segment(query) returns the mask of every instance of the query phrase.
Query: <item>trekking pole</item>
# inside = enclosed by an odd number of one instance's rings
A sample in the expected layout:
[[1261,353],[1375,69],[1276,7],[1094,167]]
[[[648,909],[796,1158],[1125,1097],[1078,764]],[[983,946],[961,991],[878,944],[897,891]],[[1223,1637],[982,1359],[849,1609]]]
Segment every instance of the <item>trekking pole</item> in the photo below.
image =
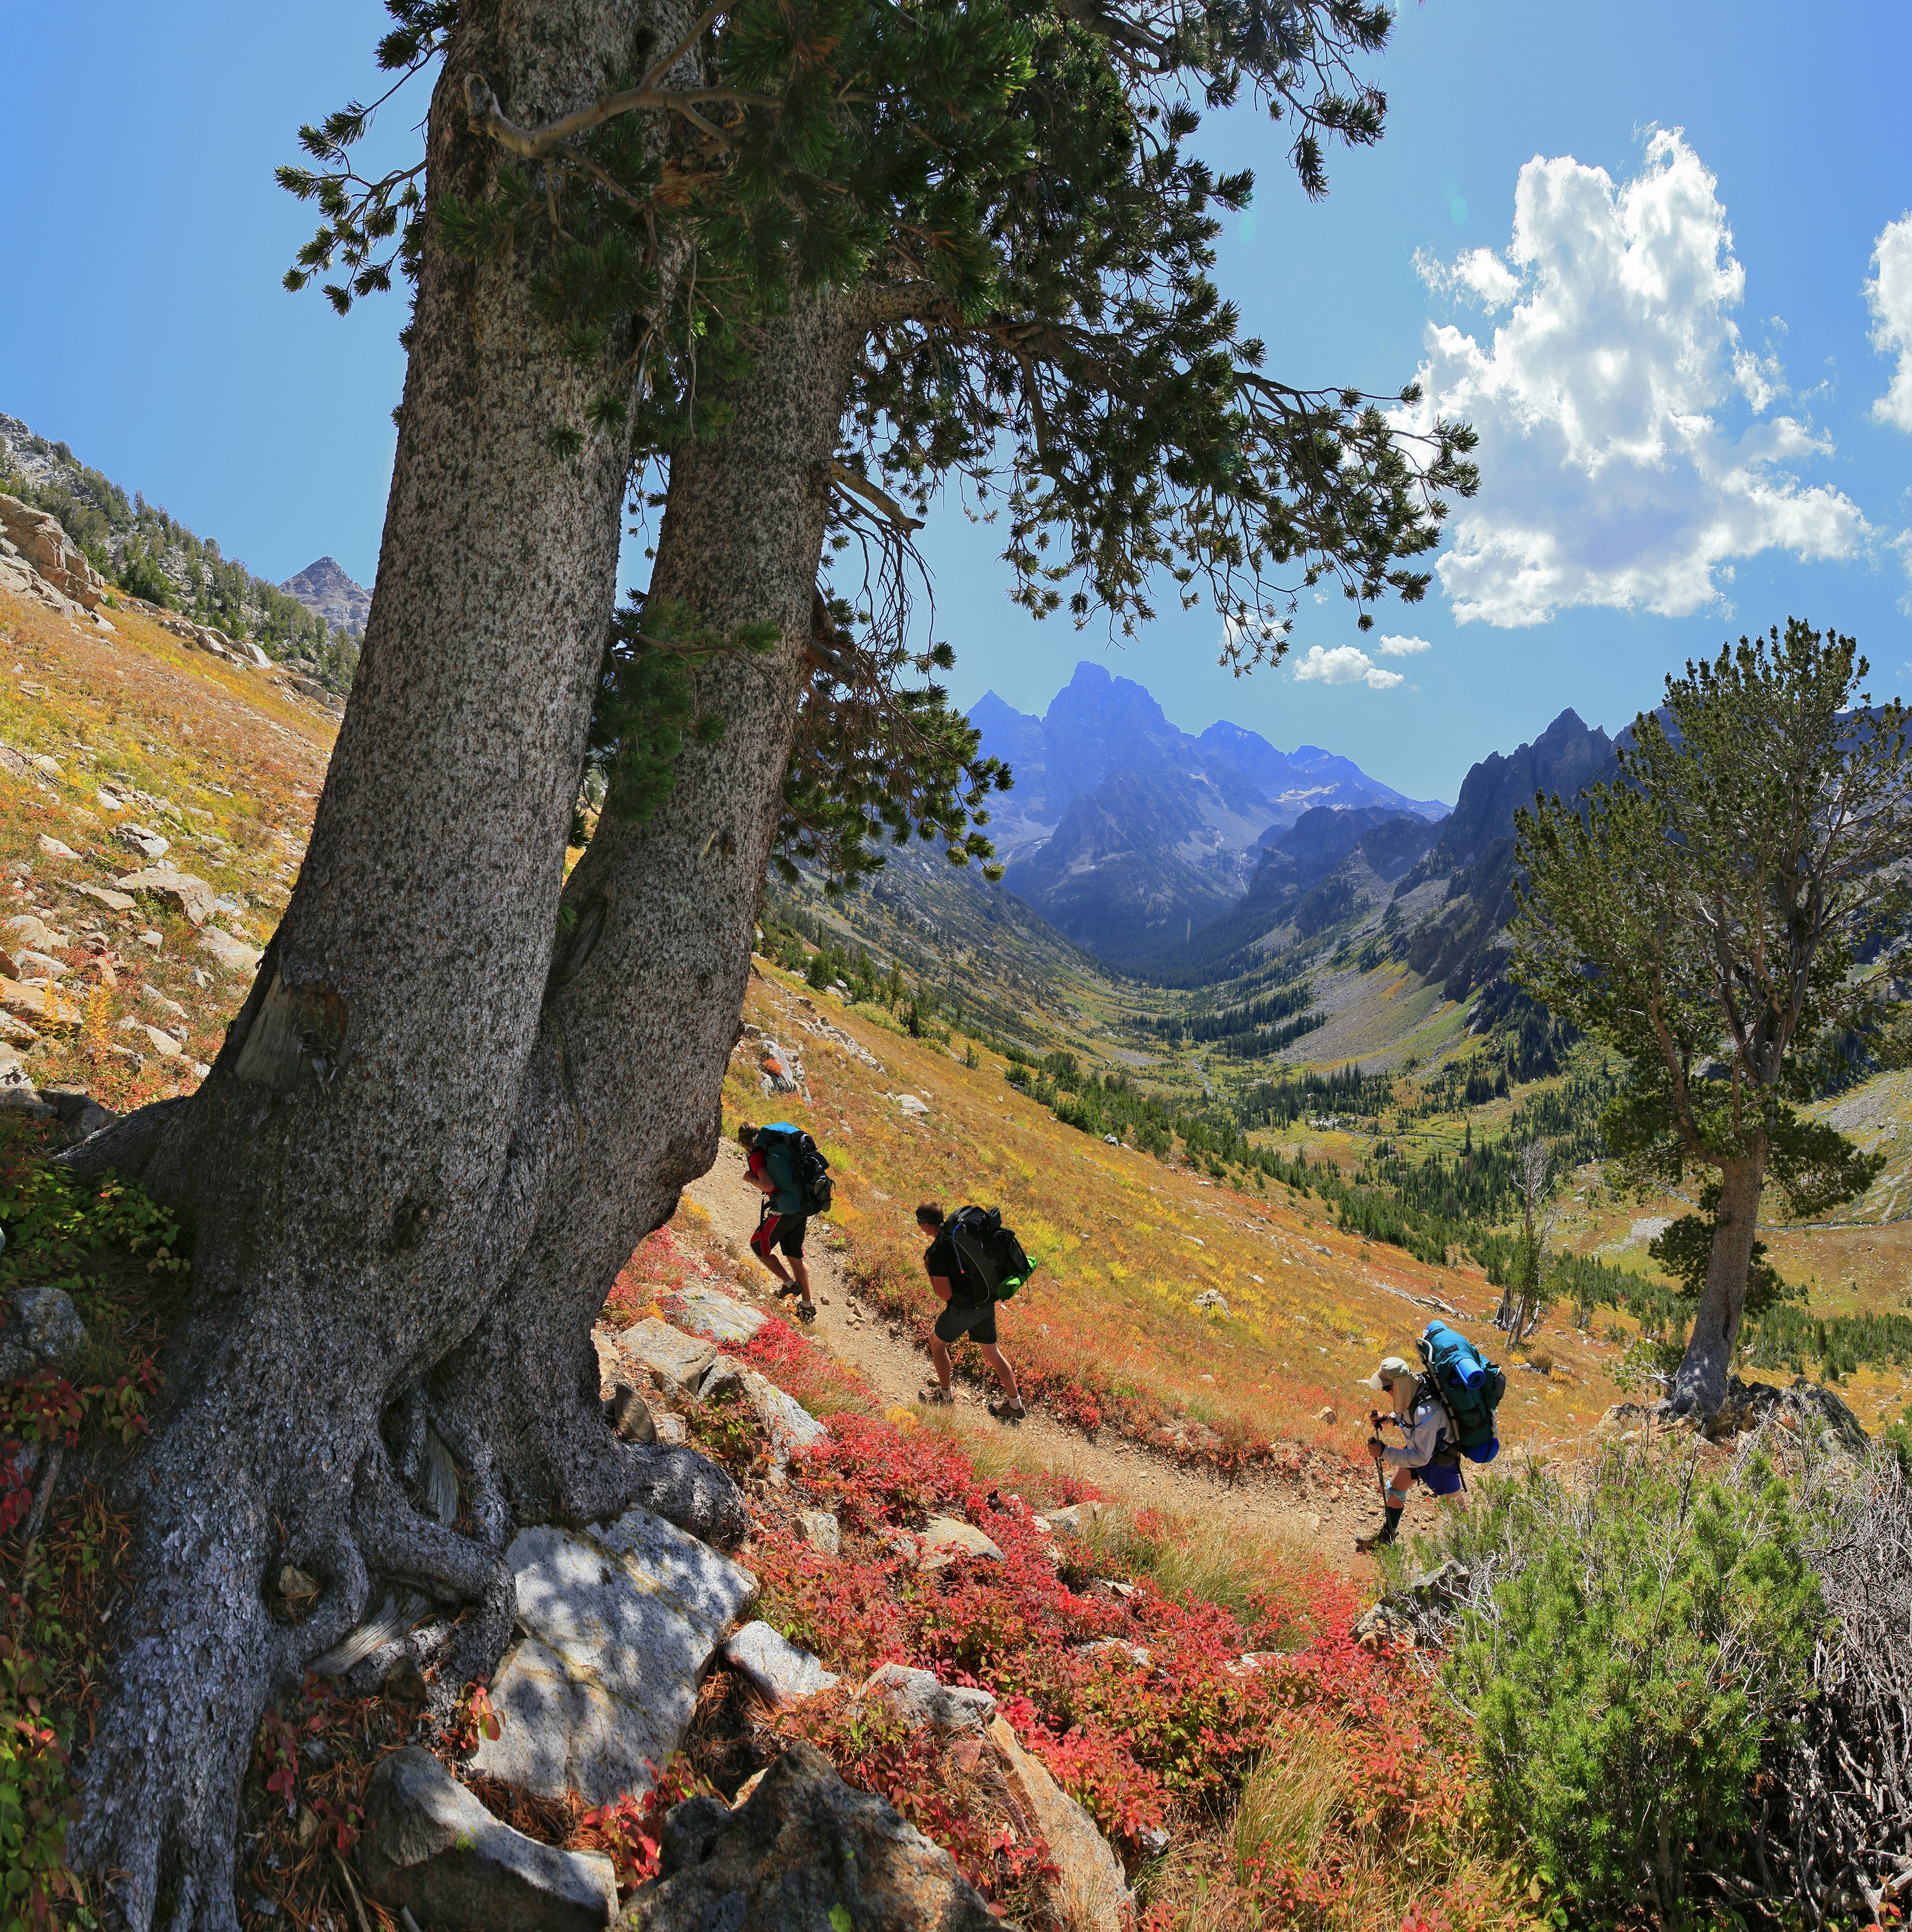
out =
[[[1382,1460],[1377,1458],[1375,1462],[1378,1484],[1384,1509],[1388,1506],[1388,1487]],[[1383,1439],[1380,1433],[1380,1418],[1378,1411],[1370,1409],[1370,1445],[1382,1445]]]

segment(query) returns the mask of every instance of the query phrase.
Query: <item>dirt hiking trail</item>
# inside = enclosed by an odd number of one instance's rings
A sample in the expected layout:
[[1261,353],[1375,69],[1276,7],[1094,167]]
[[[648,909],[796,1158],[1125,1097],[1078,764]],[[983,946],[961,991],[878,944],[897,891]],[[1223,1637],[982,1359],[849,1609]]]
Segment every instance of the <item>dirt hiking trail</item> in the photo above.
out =
[[[992,1440],[1025,1462],[1088,1481],[1119,1504],[1157,1509],[1184,1520],[1238,1528],[1267,1540],[1310,1549],[1343,1571],[1367,1573],[1370,1561],[1354,1552],[1354,1538],[1375,1528],[1381,1516],[1376,1486],[1352,1474],[1344,1479],[1311,1473],[1299,1479],[1253,1472],[1232,1483],[1107,1432],[1093,1442],[1034,1407],[1022,1424],[1007,1426],[989,1415],[986,1404],[1000,1390],[958,1378],[953,1408],[929,1412],[965,1438]],[[926,1352],[845,1288],[840,1262],[841,1239],[824,1220],[812,1222],[804,1252],[818,1312],[810,1332],[815,1340],[856,1370],[889,1405],[917,1410],[917,1393],[935,1379]],[[794,1301],[776,1300],[774,1280],[747,1249],[763,1197],[748,1178],[741,1149],[726,1138],[712,1171],[686,1189],[686,1196],[710,1217],[713,1236],[746,1270],[749,1300],[790,1317]],[[1012,1303],[1001,1312],[1001,1346],[1013,1365],[1016,1359],[1016,1312]],[[1432,1527],[1432,1506],[1418,1494],[1410,1503],[1406,1533]],[[926,1278],[921,1292],[926,1313],[934,1301]]]

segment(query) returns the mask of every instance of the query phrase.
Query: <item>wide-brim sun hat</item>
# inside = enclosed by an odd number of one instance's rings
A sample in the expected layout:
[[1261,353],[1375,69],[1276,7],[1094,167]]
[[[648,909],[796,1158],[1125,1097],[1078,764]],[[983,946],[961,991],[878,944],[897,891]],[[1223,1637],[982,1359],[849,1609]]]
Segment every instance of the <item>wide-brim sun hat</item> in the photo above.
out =
[[1395,1382],[1415,1379],[1415,1372],[1406,1361],[1397,1356],[1390,1356],[1382,1360],[1373,1375],[1360,1381],[1358,1385],[1379,1392],[1388,1391]]

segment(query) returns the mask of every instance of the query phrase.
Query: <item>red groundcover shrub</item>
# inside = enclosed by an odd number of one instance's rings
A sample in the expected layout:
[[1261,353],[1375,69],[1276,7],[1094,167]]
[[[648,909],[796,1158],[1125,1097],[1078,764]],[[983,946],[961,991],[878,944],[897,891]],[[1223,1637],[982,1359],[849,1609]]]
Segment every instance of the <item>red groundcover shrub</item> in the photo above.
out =
[[[1362,1603],[1346,1581],[1322,1566],[1276,1575],[1241,1613],[1193,1595],[1171,1598],[1154,1580],[1043,1532],[1007,1480],[989,1490],[959,1447],[938,1432],[860,1414],[833,1416],[829,1440],[793,1461],[791,1479],[803,1499],[834,1510],[845,1532],[842,1556],[832,1559],[781,1526],[761,1528],[749,1558],[763,1587],[760,1613],[843,1676],[848,1693],[878,1665],[893,1660],[989,1689],[1023,1742],[1088,1810],[1148,1888],[1148,1847],[1207,1839],[1242,1906],[1265,1925],[1328,1928],[1374,1922],[1364,1888],[1378,1858],[1421,1890],[1411,1909],[1430,1927],[1505,1924],[1505,1911],[1444,1880],[1463,1822],[1465,1754],[1421,1674],[1402,1658],[1365,1649],[1352,1635]],[[1040,1862],[960,1814],[932,1738],[893,1734],[842,1696],[800,1706],[778,1720],[785,1731],[805,1735],[953,1852],[968,1875],[1007,1910],[1040,1876]],[[1325,1736],[1334,1739],[1335,1791],[1307,1842],[1223,1855],[1229,1822],[1250,1779]],[[963,1557],[937,1572],[919,1572],[905,1531],[938,1513],[967,1517],[1001,1550],[1001,1561]],[[815,1345],[782,1323],[770,1323],[750,1349],[767,1370],[800,1376]],[[1166,1904],[1148,1922],[1164,1928],[1183,1919]],[[1045,1477],[1023,1484],[1055,1495]]]

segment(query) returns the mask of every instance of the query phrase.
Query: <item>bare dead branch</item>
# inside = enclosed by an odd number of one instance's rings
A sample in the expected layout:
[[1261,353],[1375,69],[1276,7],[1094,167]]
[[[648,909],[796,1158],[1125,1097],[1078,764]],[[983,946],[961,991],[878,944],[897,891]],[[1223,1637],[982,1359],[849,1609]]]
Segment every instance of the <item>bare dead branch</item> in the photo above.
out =
[[578,160],[572,140],[623,114],[650,109],[676,112],[717,139],[725,138],[697,110],[700,105],[722,104],[773,107],[779,104],[776,97],[747,94],[725,87],[668,90],[648,86],[623,90],[539,130],[525,129],[505,116],[487,82],[474,74],[466,80],[469,125],[526,160],[539,160],[558,152]]
[[899,502],[854,470],[839,461],[832,461],[831,480],[836,485],[860,497],[878,510],[888,522],[899,530],[911,532],[924,526],[922,520],[911,518]]

